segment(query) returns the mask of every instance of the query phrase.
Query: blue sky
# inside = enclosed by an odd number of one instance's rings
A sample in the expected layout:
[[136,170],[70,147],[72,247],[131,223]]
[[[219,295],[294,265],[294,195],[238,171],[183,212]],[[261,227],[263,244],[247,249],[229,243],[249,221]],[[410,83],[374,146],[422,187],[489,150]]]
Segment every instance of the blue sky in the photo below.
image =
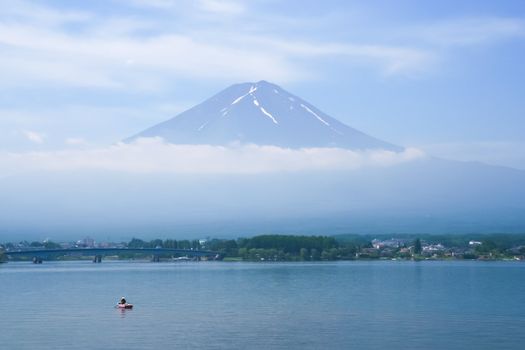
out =
[[376,137],[401,145],[418,148],[430,154],[463,160],[473,160],[525,169],[525,9],[524,1],[214,1],[133,0],[129,1],[13,1],[1,2],[0,19],[0,151],[12,153],[104,147],[175,115],[234,83],[266,79],[307,100],[333,117]]

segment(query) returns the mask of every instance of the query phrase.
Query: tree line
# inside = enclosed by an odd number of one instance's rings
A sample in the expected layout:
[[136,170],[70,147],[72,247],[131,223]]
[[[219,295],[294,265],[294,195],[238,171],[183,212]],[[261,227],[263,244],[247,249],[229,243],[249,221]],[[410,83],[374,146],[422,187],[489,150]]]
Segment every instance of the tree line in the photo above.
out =
[[157,239],[146,241],[136,238],[127,243],[128,248],[167,248],[178,249],[209,250],[217,252],[224,258],[240,258],[244,260],[259,261],[306,261],[352,259],[359,247],[349,243],[342,244],[333,237],[325,236],[268,235],[261,235],[249,238],[227,239],[213,239],[204,241],[194,240]]
[[[456,234],[440,235],[364,235],[351,234],[335,236],[275,235],[261,235],[248,238],[195,240],[157,239],[146,241],[135,237],[128,242],[119,243],[130,248],[164,248],[190,250],[207,250],[218,252],[224,259],[255,261],[307,261],[391,258],[420,258],[429,252],[423,252],[423,245],[434,244],[442,244],[446,249],[431,254],[439,258],[451,257],[465,259],[490,258],[512,258],[518,256],[524,259],[525,253],[525,234],[474,234],[460,235]],[[372,246],[372,239],[388,240],[394,238],[403,243],[396,248],[391,247],[376,249]],[[19,243],[36,249],[43,248],[51,249],[60,248],[59,244],[50,241],[29,243],[24,241]],[[121,259],[138,257],[133,253],[119,253]],[[3,247],[9,249],[15,246],[11,243],[5,243]],[[5,258],[2,254],[2,246],[0,246],[0,261]],[[468,244],[472,241],[477,241],[476,245]],[[167,253],[163,257],[168,258],[172,255]]]
[[325,236],[307,236],[285,235],[261,235],[249,238],[240,238],[236,240],[213,239],[206,242],[207,248],[218,252],[227,258],[240,258],[244,260],[257,261],[307,261],[330,260],[342,260],[353,259],[358,248],[353,244],[342,244],[333,237]]
[[202,246],[198,240],[183,240],[167,239],[165,240],[157,239],[146,241],[137,238],[133,238],[130,242],[126,243],[128,248],[163,248],[172,249],[201,250]]

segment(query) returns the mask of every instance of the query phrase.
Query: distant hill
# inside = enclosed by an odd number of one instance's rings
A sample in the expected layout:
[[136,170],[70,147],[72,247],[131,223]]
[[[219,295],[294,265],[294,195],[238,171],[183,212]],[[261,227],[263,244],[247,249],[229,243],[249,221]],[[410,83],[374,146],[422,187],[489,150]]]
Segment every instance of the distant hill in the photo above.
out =
[[240,237],[261,234],[319,234],[323,235],[349,233],[385,234],[392,233],[525,233],[525,172],[506,168],[480,164],[427,159],[389,167],[362,168],[351,171],[248,174],[133,174],[117,172],[77,172],[28,174],[1,179],[0,187],[0,243],[3,237],[58,240],[66,235],[79,239],[87,235],[99,239],[111,238],[128,240],[133,237],[164,238]]

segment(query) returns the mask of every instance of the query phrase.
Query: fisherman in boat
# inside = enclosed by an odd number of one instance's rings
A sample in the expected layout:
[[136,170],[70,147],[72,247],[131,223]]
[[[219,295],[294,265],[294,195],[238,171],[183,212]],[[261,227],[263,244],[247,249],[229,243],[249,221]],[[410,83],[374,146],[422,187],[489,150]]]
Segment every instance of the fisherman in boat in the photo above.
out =
[[127,305],[125,304],[127,303],[125,297],[122,297],[119,303],[119,304],[123,305]]

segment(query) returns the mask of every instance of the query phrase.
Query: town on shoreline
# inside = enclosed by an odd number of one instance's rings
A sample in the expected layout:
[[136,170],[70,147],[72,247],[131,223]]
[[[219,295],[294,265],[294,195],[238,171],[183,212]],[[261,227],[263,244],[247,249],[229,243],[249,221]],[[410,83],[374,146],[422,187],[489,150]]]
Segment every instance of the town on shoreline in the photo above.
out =
[[[49,240],[29,242],[28,241],[0,243],[0,261],[8,261],[5,252],[24,251],[48,249],[101,248],[164,248],[190,250],[206,250],[218,252],[218,259],[225,261],[324,261],[373,259],[392,260],[453,260],[457,259],[478,260],[525,260],[525,234],[477,234],[461,235],[457,234],[439,235],[370,235],[349,234],[334,236],[274,235],[261,235],[248,238],[228,239],[211,238],[195,240],[156,239],[148,241],[134,238],[128,242],[113,243],[109,242],[98,242],[88,237],[75,242],[65,242],[57,243]],[[124,252],[108,258],[119,259],[148,259],[146,254]],[[159,256],[160,260],[190,260],[183,254],[164,254]],[[71,254],[54,257],[58,260],[75,260],[85,258],[79,255]],[[204,258],[193,257],[199,261]]]

